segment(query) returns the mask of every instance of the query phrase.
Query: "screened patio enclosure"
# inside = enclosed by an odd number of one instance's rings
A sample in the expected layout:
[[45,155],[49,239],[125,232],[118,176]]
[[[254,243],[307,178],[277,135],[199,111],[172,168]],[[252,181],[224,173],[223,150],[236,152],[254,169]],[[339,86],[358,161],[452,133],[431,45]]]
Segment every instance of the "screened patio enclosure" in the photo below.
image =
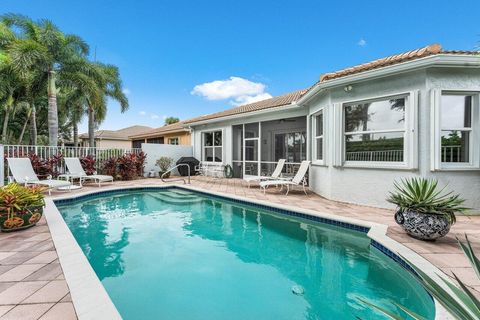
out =
[[271,175],[279,159],[286,159],[286,164],[284,168],[284,175],[292,175],[301,161],[306,160],[307,154],[307,135],[306,116],[301,117],[289,118],[268,121],[241,124],[232,126],[232,134],[233,138],[232,153],[234,177],[240,178],[244,176]]

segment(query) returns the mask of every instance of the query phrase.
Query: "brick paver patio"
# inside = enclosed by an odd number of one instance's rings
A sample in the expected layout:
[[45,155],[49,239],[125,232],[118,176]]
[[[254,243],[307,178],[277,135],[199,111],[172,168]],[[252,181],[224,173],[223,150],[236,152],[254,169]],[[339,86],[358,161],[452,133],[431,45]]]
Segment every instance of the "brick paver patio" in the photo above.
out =
[[[60,319],[65,320],[76,319],[75,310],[69,294],[68,286],[64,278],[62,269],[57,256],[46,221],[43,217],[38,225],[30,229],[13,233],[0,233],[0,320],[9,319]],[[268,190],[266,196],[256,187],[247,188],[240,179],[217,179],[201,177],[194,177],[191,182],[193,186],[222,193],[314,210],[388,225],[388,236],[396,240],[421,255],[448,275],[454,272],[469,286],[480,292],[480,282],[456,243],[455,236],[462,237],[464,233],[468,234],[475,251],[480,252],[480,216],[459,216],[449,235],[435,242],[418,241],[406,235],[394,221],[392,211],[331,201],[312,193],[306,196],[300,191],[293,191],[287,196],[274,189]],[[158,179],[145,179],[127,182],[115,182],[112,186],[122,186],[164,184]],[[92,186],[86,187],[76,193],[99,189]],[[64,196],[65,192],[53,192],[52,197]],[[109,189],[105,185],[102,190]]]

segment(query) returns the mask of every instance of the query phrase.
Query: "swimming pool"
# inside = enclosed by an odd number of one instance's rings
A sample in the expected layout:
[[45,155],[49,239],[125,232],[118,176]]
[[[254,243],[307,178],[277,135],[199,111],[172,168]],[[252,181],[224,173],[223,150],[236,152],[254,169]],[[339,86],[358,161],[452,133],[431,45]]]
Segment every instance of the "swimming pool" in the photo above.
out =
[[336,226],[292,216],[267,208],[176,188],[163,189],[126,190],[88,196],[77,200],[57,203],[57,207],[121,315],[126,319],[343,319],[359,317],[365,319],[383,319],[380,315],[362,305],[357,298],[363,298],[388,307],[397,314],[403,314],[391,305],[389,301],[397,301],[429,319],[435,316],[434,302],[412,275],[372,245],[363,228],[351,230],[348,225]]

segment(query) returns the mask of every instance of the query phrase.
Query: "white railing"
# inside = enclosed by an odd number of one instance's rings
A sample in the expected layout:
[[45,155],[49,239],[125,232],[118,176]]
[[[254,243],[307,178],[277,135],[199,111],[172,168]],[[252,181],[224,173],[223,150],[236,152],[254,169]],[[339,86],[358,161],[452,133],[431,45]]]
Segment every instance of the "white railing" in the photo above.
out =
[[442,162],[460,162],[462,161],[461,156],[462,150],[462,146],[460,145],[453,145],[451,146],[442,146],[441,149],[441,154]]
[[346,152],[346,161],[368,161],[391,162],[403,162],[403,150],[387,150],[385,151],[366,151],[350,152]]
[[[6,158],[14,158],[27,157],[33,153],[42,159],[48,159],[61,154],[64,157],[76,157],[81,158],[90,155],[96,159],[95,166],[96,170],[101,170],[104,162],[110,158],[120,156],[131,153],[139,153],[143,150],[140,148],[132,148],[128,149],[122,148],[101,148],[79,147],[63,147],[45,146],[23,145],[0,145],[1,156],[0,157],[1,162],[0,169],[2,169],[0,175],[0,185],[2,185],[5,179],[9,174],[8,163],[6,162]],[[64,162],[62,160],[57,166],[56,171],[60,173],[66,173]]]

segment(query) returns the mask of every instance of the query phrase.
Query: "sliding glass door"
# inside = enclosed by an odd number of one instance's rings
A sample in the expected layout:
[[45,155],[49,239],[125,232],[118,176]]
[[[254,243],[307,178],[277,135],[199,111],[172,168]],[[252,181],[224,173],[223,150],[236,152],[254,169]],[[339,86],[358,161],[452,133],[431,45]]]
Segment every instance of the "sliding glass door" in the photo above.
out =
[[243,150],[244,160],[243,171],[243,175],[260,175],[260,133],[260,123],[254,123],[244,124],[244,129]]

